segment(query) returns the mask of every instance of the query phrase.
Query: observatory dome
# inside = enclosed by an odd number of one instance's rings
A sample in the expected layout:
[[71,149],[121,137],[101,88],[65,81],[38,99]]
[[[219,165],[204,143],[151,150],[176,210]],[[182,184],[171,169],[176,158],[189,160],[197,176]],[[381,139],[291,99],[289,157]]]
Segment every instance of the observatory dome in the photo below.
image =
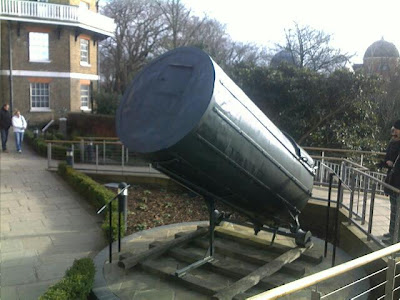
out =
[[372,58],[385,57],[393,57],[398,58],[399,56],[399,52],[394,44],[389,42],[382,39],[380,40],[375,42],[368,47],[364,55],[364,59]]
[[296,65],[296,62],[294,57],[293,57],[291,52],[287,50],[281,50],[272,57],[270,64],[271,67],[276,68],[282,63],[284,62],[291,65]]

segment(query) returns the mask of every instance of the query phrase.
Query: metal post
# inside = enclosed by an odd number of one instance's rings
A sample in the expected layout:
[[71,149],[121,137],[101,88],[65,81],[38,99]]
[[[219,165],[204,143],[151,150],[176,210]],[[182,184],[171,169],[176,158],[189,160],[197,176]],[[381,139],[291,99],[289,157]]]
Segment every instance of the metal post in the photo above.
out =
[[321,293],[316,290],[312,290],[311,293],[311,300],[320,300],[321,298]]
[[385,294],[384,300],[393,300],[393,293],[395,281],[396,266],[396,262],[394,258],[389,258],[387,264],[388,264],[388,268],[386,274]]
[[[357,214],[356,218],[358,218],[359,212],[360,193],[362,181],[361,179],[364,178],[364,182],[369,180],[369,179],[362,175],[358,175],[358,182],[356,179],[357,191],[357,197],[356,214]],[[356,178],[357,180],[357,177]]]
[[121,252],[121,220],[122,208],[123,204],[120,197],[118,197],[118,252]]
[[323,175],[324,171],[324,151],[322,151],[321,156],[321,161],[320,176],[320,183],[323,183],[323,179],[324,175],[323,177],[324,173]]
[[398,195],[396,199],[396,211],[395,226],[394,231],[393,244],[396,244],[399,240],[399,235],[400,217],[400,195]]
[[361,160],[360,165],[363,166],[363,162],[364,156],[365,155],[361,154]]
[[71,145],[72,152],[73,156],[72,154],[72,167],[74,167],[74,144]]
[[98,171],[99,159],[98,155],[99,157],[99,153],[98,144],[96,144],[96,174]]
[[369,220],[368,227],[368,233],[369,233],[367,237],[367,241],[370,241],[371,238],[370,237],[372,230],[373,217],[374,209],[374,204],[376,188],[376,184],[373,184],[372,189],[371,195],[370,210]]
[[103,164],[105,165],[106,150],[106,143],[104,139],[103,141]]
[[340,177],[344,183],[346,180],[346,175],[345,164],[342,160],[341,164],[340,175]]
[[349,220],[348,224],[351,225],[351,221],[353,214],[354,195],[355,189],[355,182],[356,177],[354,173],[351,173],[350,176],[350,181],[351,185],[350,186],[351,190],[350,199],[349,210],[349,214],[348,216]]
[[363,225],[365,224],[366,214],[367,201],[368,191],[368,184],[367,186],[368,181],[364,181],[364,186],[363,201],[362,214],[361,225]]
[[209,214],[210,218],[209,235],[209,256],[213,257],[214,251],[214,238],[215,220],[215,212],[214,214],[215,208],[215,204],[214,199],[210,198],[208,199],[209,203]]
[[124,145],[122,145],[121,148],[121,162],[122,166],[121,164],[122,168],[122,173],[124,169]]
[[[121,202],[121,210],[124,216],[124,225],[125,231],[127,228],[127,211],[128,213],[127,205],[128,201],[127,200],[128,194],[127,183],[123,182],[120,182],[118,186],[118,195],[119,193],[118,200],[120,204]],[[120,192],[124,189],[125,189],[123,193],[120,194]]]
[[342,186],[341,188],[342,182],[339,178],[338,185],[336,209],[335,222],[334,239],[332,257],[332,267],[335,266],[336,249],[339,237],[339,216],[340,202],[341,194]]
[[326,224],[325,241],[324,256],[326,259],[327,255],[328,241],[329,225],[329,221],[331,204],[331,195],[333,179],[334,174],[332,173],[330,173],[329,180],[329,184],[328,199],[328,203],[326,217]]
[[112,233],[113,235],[112,224],[112,202],[110,202],[109,205],[109,263],[112,263],[112,248],[113,238]]
[[129,161],[129,151],[127,147],[126,149],[126,161],[127,165]]
[[71,166],[72,168],[73,166],[73,152],[71,148],[68,148],[66,151],[66,161],[67,165]]
[[50,141],[47,146],[48,146],[47,149],[48,164],[48,168],[50,169],[52,156],[51,157],[52,146]]
[[9,106],[10,104],[10,110],[12,114],[14,108],[13,105],[13,54],[12,39],[13,41],[11,34],[12,34],[11,23],[12,25],[11,21],[8,21],[8,25],[9,51],[9,73],[10,71],[9,78],[9,86],[10,88],[9,93],[10,97],[10,101]]
[[80,152],[81,159],[81,163],[84,163],[84,141],[85,140],[81,139],[80,146],[81,154]]

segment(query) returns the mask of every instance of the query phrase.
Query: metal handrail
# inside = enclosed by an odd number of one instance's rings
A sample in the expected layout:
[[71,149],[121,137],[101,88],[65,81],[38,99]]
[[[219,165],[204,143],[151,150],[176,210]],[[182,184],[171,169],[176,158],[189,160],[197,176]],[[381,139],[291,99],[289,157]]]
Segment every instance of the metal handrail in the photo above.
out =
[[400,251],[400,243],[396,244],[388,247],[352,260],[331,268],[306,277],[297,280],[286,284],[281,286],[259,294],[247,299],[253,300],[264,299],[262,300],[272,299],[276,299],[283,296],[291,294],[298,291],[309,287],[322,282],[331,278],[338,276],[355,269],[363,266],[369,263],[387,256]]
[[362,175],[374,181],[375,181],[380,184],[384,187],[385,187],[395,192],[396,193],[400,193],[400,189],[398,189],[389,184],[386,183],[368,174],[357,169],[352,168],[353,171]]
[[323,156],[311,155],[312,158],[315,159],[338,161],[340,161],[348,163],[357,167],[358,168],[366,170],[368,170],[368,168],[357,163],[348,159],[339,157],[331,157]]
[[360,150],[342,149],[337,149],[318,147],[301,147],[305,150],[318,151],[330,152],[347,153],[362,154],[381,155],[385,155],[385,152],[380,152],[366,151]]
[[108,205],[109,213],[109,261],[111,264],[112,260],[112,247],[113,239],[112,220],[112,202],[116,199],[118,199],[118,252],[122,251],[121,250],[121,221],[122,205],[121,201],[123,201],[121,197],[122,196],[127,195],[127,189],[131,187],[128,183],[125,187],[121,188],[115,197],[114,197],[101,207],[97,212],[97,214],[100,214]]
[[84,139],[82,140],[115,140],[119,141],[119,138],[117,137],[82,137],[78,136],[80,137],[76,137],[76,139],[80,140]]
[[[76,144],[81,143],[82,140],[46,140],[43,142],[47,143],[62,144]],[[101,141],[103,142],[93,141],[83,141],[86,143],[101,144],[123,145],[122,144],[121,142]]]

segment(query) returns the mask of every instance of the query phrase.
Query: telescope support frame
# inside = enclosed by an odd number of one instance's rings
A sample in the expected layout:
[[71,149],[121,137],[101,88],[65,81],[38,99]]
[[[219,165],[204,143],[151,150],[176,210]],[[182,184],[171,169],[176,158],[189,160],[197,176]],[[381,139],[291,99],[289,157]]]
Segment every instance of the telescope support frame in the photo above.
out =
[[211,197],[207,197],[206,200],[209,212],[209,220],[210,224],[209,229],[209,246],[206,257],[189,265],[185,267],[175,271],[175,273],[174,273],[176,277],[182,277],[188,272],[214,260],[214,234],[216,223],[216,217],[219,213],[215,209],[215,200]]

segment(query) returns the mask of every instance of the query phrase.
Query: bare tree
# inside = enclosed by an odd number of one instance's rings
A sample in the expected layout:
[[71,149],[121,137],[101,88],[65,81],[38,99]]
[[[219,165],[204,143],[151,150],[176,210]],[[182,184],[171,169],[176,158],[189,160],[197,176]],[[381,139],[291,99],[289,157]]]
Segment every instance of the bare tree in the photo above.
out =
[[161,35],[167,28],[165,24],[160,18],[162,13],[154,1],[138,0],[112,0],[104,7],[104,13],[108,16],[114,18],[116,25],[115,36],[102,44],[101,51],[103,62],[103,70],[106,86],[111,87],[114,92],[121,93],[125,90],[126,86],[131,78],[139,71],[157,46]]
[[226,30],[225,26],[216,20],[208,17],[195,15],[178,0],[112,0],[104,7],[104,13],[114,19],[117,25],[114,38],[109,39],[101,44],[102,73],[104,80],[101,85],[109,92],[123,93],[132,78],[150,59],[167,51],[182,46],[193,46],[204,50],[219,64],[228,71],[233,65],[245,61],[256,65],[258,60],[265,61],[264,56],[265,51],[254,45],[234,42]]
[[330,47],[331,35],[319,30],[314,29],[308,26],[301,26],[295,22],[294,28],[285,30],[286,45],[277,45],[279,49],[285,49],[291,53],[295,62],[299,67],[321,72],[331,72],[338,68],[344,67],[349,61],[349,60],[353,55],[347,53],[343,53],[338,49]]

